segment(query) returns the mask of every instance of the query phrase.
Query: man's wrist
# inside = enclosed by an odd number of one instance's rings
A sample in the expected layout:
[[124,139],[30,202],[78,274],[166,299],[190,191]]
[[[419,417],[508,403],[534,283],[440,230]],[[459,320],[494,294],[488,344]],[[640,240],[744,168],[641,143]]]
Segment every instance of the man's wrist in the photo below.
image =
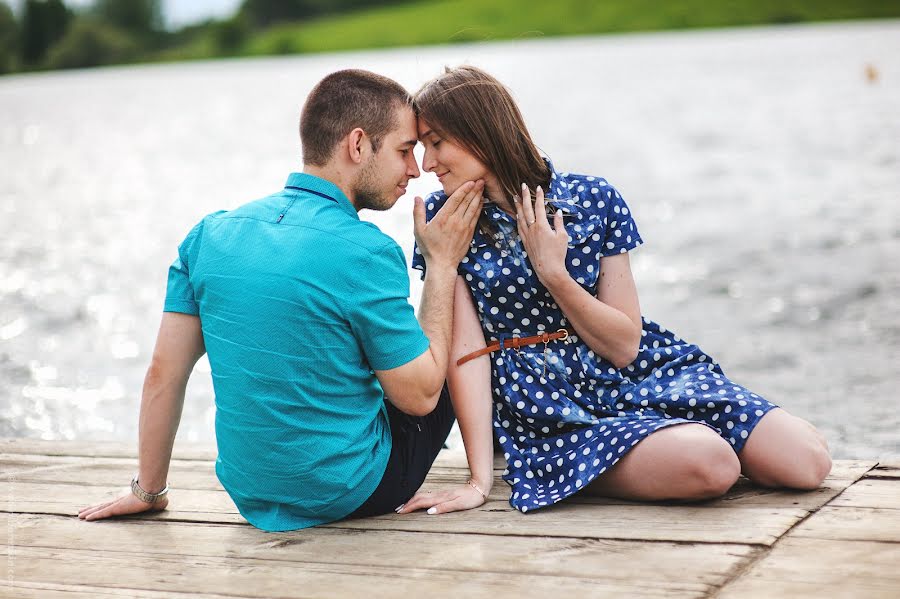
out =
[[169,489],[167,484],[162,489],[155,492],[149,492],[139,484],[139,476],[136,474],[133,478],[131,484],[131,491],[137,498],[146,503],[154,503],[167,495]]
[[427,265],[425,281],[433,281],[439,284],[453,284],[457,276],[457,265],[452,265],[448,263],[438,263]]

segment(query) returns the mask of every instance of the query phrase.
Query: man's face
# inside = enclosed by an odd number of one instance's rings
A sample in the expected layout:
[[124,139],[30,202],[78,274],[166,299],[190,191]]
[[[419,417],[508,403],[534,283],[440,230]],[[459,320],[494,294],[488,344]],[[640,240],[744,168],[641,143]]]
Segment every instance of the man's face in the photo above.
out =
[[418,177],[420,173],[414,157],[413,150],[417,142],[416,118],[412,109],[406,105],[397,109],[396,116],[397,126],[384,137],[379,150],[370,157],[360,173],[354,186],[354,192],[357,209],[369,209],[382,211],[391,208],[406,191],[406,187],[410,179]]

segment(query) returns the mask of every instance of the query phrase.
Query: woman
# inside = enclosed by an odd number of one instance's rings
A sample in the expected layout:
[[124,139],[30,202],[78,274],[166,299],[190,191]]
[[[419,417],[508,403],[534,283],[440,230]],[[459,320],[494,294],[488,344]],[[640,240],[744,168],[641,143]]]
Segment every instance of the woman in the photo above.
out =
[[[717,363],[698,348],[642,316],[627,253],[642,243],[629,209],[617,191],[602,178],[557,172],[551,162],[540,155],[509,92],[494,78],[476,67],[464,66],[449,70],[423,87],[415,96],[420,140],[425,146],[423,169],[437,174],[443,189],[425,199],[429,219],[455,189],[469,180],[484,180],[486,201],[469,253],[460,265],[454,300],[453,346],[448,381],[472,475],[465,485],[439,493],[421,492],[399,509],[400,514],[427,507],[430,514],[475,507],[483,503],[493,482],[491,424],[508,463],[502,478],[512,486],[511,505],[524,512],[553,504],[577,492],[637,500],[700,500],[723,495],[742,474],[762,486],[816,489],[832,467],[825,440],[814,427],[726,378]],[[412,266],[424,271],[425,265],[417,251]]]

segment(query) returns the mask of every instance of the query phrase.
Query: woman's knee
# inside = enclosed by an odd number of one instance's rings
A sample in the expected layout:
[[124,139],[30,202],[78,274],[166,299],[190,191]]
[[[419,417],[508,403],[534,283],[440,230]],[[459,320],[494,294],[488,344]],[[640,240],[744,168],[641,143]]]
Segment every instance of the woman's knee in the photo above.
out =
[[812,490],[818,488],[831,471],[832,465],[831,457],[826,446],[817,439],[813,442],[809,443],[803,454],[797,457],[801,464],[795,473],[796,479],[791,486],[803,490]]
[[756,483],[767,487],[786,487],[803,490],[817,489],[830,472],[832,465],[827,443],[824,437],[813,425],[782,410],[772,410],[759,424],[750,437],[741,455],[745,475]]
[[690,460],[691,476],[695,483],[695,494],[691,499],[709,499],[723,495],[733,486],[740,476],[741,466],[736,454],[728,444],[718,436],[714,436],[701,446],[693,449]]

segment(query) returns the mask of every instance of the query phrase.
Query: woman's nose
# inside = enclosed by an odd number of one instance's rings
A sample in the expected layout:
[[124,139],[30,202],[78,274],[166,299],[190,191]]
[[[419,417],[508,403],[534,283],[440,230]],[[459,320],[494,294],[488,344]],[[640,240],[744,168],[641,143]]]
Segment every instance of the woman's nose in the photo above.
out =
[[433,153],[431,149],[426,148],[423,156],[422,165],[422,169],[427,172],[433,172],[436,164],[436,160],[434,158]]

